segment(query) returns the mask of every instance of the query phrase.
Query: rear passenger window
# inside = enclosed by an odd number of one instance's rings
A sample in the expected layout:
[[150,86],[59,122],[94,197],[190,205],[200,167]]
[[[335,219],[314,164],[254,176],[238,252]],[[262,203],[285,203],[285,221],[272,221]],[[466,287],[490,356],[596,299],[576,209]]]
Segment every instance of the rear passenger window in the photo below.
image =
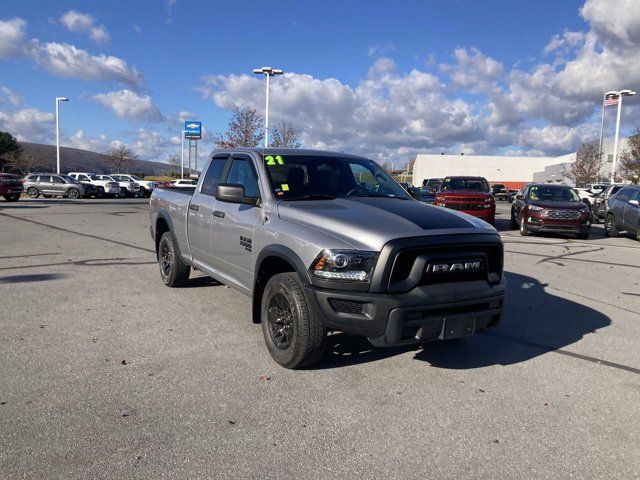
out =
[[628,201],[630,193],[631,193],[631,189],[627,188],[624,188],[616,195],[616,199],[620,201],[624,202]]
[[51,176],[43,175],[41,175],[38,181],[41,182],[47,183],[51,183]]
[[223,171],[227,161],[227,158],[214,158],[211,162],[203,180],[201,188],[201,193],[207,195],[214,196],[218,185],[220,182]]

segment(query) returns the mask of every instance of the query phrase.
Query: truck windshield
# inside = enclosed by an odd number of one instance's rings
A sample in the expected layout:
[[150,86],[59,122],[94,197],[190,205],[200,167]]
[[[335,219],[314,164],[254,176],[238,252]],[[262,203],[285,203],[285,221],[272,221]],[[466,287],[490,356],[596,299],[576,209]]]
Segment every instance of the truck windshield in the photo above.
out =
[[274,195],[279,199],[294,200],[330,199],[340,197],[380,197],[406,199],[411,198],[407,193],[395,180],[373,161],[361,158],[317,156],[313,155],[264,155],[264,163]]
[[489,192],[489,186],[487,181],[482,178],[446,178],[443,182],[440,189],[442,191],[467,190],[476,191]]

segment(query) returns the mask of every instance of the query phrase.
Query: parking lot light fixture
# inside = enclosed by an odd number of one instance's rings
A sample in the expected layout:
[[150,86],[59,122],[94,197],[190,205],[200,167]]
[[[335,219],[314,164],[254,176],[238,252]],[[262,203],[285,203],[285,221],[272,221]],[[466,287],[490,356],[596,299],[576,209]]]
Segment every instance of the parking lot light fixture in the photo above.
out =
[[267,148],[268,146],[268,140],[269,118],[269,94],[270,76],[283,74],[285,72],[281,69],[276,69],[266,66],[261,67],[253,69],[253,73],[266,76],[266,95],[265,118],[265,124],[264,147]]
[[56,159],[57,157],[56,170],[57,174],[61,174],[60,159],[60,152],[59,129],[59,102],[68,102],[70,98],[66,97],[55,97],[56,117]]

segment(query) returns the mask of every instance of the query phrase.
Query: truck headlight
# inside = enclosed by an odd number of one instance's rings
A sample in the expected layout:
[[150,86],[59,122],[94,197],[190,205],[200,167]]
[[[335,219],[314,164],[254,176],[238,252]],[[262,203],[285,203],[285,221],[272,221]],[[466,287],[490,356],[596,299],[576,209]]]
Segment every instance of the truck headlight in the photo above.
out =
[[319,278],[329,280],[349,281],[366,282],[370,280],[371,275],[377,254],[375,252],[346,250],[323,250],[316,258],[311,265],[310,270],[313,276]]

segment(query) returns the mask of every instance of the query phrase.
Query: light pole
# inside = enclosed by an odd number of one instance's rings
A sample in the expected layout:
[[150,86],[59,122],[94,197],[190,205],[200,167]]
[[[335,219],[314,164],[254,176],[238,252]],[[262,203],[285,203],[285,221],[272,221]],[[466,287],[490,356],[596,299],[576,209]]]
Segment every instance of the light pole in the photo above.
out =
[[618,104],[616,124],[614,140],[613,160],[612,164],[611,177],[611,182],[614,183],[615,181],[615,174],[617,162],[618,150],[619,131],[621,114],[622,98],[624,96],[632,96],[636,94],[636,92],[628,89],[617,91],[611,91],[607,93],[618,98]]
[[56,170],[57,174],[60,174],[60,152],[59,129],[59,102],[68,102],[70,98],[64,97],[55,97],[56,115],[56,142],[57,164],[57,168]]
[[274,69],[270,67],[263,67],[259,68],[253,69],[253,73],[257,74],[261,74],[265,75],[266,79],[266,96],[265,119],[265,130],[264,145],[266,149],[268,146],[268,139],[269,117],[269,92],[270,76],[275,75],[280,75],[284,73],[282,69]]
[[184,142],[185,138],[186,130],[182,130],[181,133],[181,179],[184,179]]

